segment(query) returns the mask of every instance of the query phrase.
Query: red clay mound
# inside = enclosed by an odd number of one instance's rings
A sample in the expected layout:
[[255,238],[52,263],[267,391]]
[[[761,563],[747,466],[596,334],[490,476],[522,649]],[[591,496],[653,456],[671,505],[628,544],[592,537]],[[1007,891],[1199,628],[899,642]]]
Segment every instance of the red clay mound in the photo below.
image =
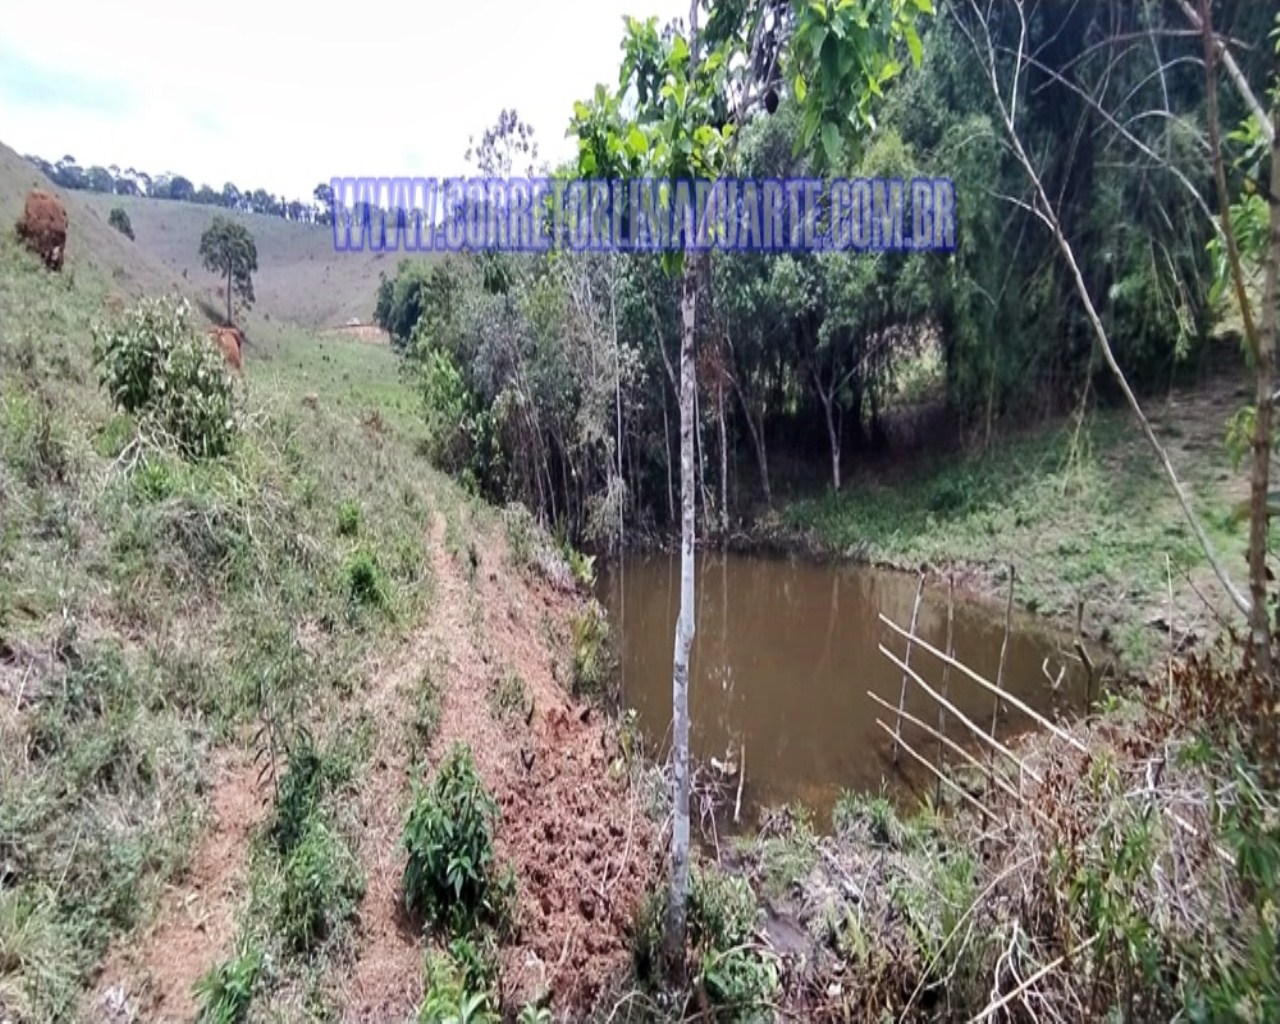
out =
[[242,370],[242,354],[243,336],[237,327],[212,327],[209,332],[213,340],[224,353],[230,365],[238,372]]
[[57,197],[41,189],[34,189],[27,196],[23,216],[16,225],[18,238],[32,251],[38,255],[50,270],[61,271],[66,244],[68,219],[65,207]]

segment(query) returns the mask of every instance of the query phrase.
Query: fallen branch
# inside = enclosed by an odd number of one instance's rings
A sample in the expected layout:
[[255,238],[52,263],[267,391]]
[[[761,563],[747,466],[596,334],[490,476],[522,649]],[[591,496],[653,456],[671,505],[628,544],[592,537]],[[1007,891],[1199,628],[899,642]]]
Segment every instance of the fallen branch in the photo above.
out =
[[970,1019],[969,1024],[979,1024],[1013,1000],[1019,997],[1033,984],[1054,970],[1065,961],[1086,949],[1100,937],[1096,935],[1077,946],[1067,954],[1063,954],[1035,972],[1008,994],[991,1003],[978,1014]]

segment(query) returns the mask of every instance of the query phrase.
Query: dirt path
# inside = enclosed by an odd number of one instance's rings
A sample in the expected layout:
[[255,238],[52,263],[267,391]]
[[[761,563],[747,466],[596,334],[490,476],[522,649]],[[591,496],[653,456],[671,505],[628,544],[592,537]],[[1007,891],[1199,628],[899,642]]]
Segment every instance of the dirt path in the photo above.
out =
[[[365,689],[350,707],[369,713],[377,728],[373,756],[357,810],[359,851],[368,884],[359,911],[353,960],[328,978],[329,993],[347,1021],[407,1020],[423,998],[423,957],[429,942],[403,913],[401,835],[414,768],[433,768],[456,741],[466,743],[501,810],[497,839],[497,863],[514,867],[518,887],[517,934],[500,952],[503,1000],[512,1007],[549,993],[557,1018],[580,1011],[627,970],[626,930],[655,867],[656,834],[625,782],[611,779],[608,764],[619,748],[609,720],[569,697],[557,660],[568,654],[571,618],[581,606],[581,597],[509,567],[504,542],[476,534],[477,572],[449,556],[440,520],[433,527],[428,548],[436,586],[430,612],[421,630],[382,661],[368,665]],[[191,1021],[194,1017],[193,983],[228,953],[236,935],[236,912],[244,901],[249,841],[268,809],[259,796],[249,753],[223,753],[214,773],[211,823],[199,841],[189,869],[164,896],[152,925],[110,954],[86,1006],[93,1021]],[[415,764],[409,734],[415,690],[426,667],[442,692],[441,720],[423,764]],[[521,680],[532,711],[500,718],[491,699],[492,686],[515,675]]]
[[244,901],[248,841],[267,809],[256,787],[256,772],[247,755],[237,751],[221,755],[214,772],[211,821],[199,841],[189,868],[165,893],[150,928],[109,954],[97,983],[87,1001],[88,1021],[109,1021],[188,1022],[194,1019],[196,1009],[192,988],[197,979],[229,952],[236,932],[235,912]]
[[[409,691],[428,662],[443,693],[441,722],[427,759],[434,766],[456,740],[469,744],[480,773],[500,804],[497,861],[514,865],[518,883],[517,937],[500,952],[504,1001],[516,1006],[551,989],[557,1014],[583,1007],[627,967],[624,931],[649,877],[655,846],[654,830],[620,784],[609,780],[607,753],[614,745],[602,717],[575,703],[554,676],[556,638],[564,636],[577,599],[544,583],[516,577],[506,566],[503,544],[477,536],[479,567],[473,579],[446,553],[443,522],[436,523],[430,548],[436,586],[432,610],[424,630],[371,685],[367,699],[379,725],[378,751],[361,819],[365,826],[361,853],[369,881],[361,912],[356,962],[344,990],[347,1021],[401,1019],[413,1012],[422,996],[422,962],[426,942],[404,918],[400,885],[403,862],[398,846],[412,767],[405,737]],[[533,704],[532,716],[500,721],[491,708],[490,685],[511,671],[519,675]]]

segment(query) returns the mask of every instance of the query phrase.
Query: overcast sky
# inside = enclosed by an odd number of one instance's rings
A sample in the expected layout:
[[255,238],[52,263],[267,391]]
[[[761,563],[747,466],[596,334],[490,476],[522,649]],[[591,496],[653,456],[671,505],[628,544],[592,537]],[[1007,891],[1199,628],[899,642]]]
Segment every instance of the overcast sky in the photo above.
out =
[[468,138],[494,122],[501,108],[514,106],[535,129],[541,157],[554,161],[573,152],[564,135],[574,100],[588,98],[598,81],[616,82],[624,15],[687,16],[688,0],[559,0],[553,5],[520,0],[445,3],[417,0],[297,6],[250,0],[191,5],[173,0],[63,0],[53,7],[0,0],[0,142],[55,162],[68,153],[83,166],[116,164],[156,174],[174,171],[220,190],[224,182],[307,199],[316,183],[337,176],[442,176],[464,172]]

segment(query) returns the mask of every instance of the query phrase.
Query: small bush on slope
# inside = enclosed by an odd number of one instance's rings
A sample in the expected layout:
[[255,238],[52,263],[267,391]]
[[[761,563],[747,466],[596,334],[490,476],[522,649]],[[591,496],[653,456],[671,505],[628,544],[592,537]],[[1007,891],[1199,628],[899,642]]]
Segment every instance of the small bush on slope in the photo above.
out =
[[190,457],[216,457],[227,454],[238,432],[234,409],[234,387],[221,353],[197,334],[190,321],[190,307],[185,298],[144,299],[128,311],[121,324],[94,324],[94,363],[99,367],[100,383],[116,407],[141,417],[176,444],[179,450]]
[[466,935],[484,922],[507,926],[513,904],[513,877],[495,874],[493,839],[498,807],[477,773],[468,746],[455,744],[441,765],[430,787],[414,781],[412,806],[404,831],[403,844],[409,854],[403,878],[406,906],[410,913],[423,916],[431,925],[447,927],[456,934]]

